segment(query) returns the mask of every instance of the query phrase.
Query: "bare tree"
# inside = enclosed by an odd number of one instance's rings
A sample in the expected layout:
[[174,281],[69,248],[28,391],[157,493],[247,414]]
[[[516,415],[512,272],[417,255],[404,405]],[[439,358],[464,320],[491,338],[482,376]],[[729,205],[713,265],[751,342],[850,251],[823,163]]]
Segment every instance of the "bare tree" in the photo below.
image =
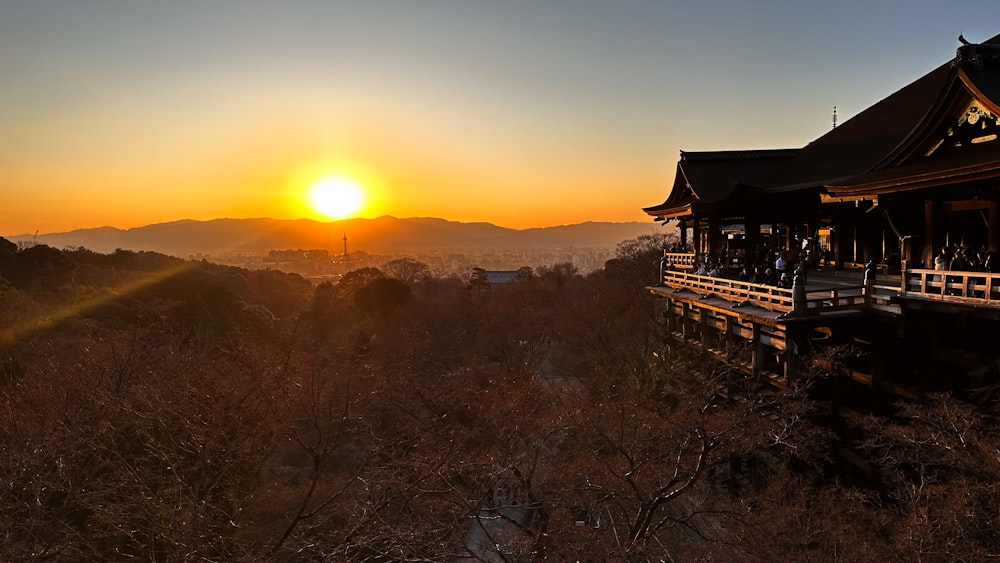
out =
[[430,269],[427,264],[411,258],[398,258],[387,263],[382,267],[386,274],[408,285],[411,285],[428,277],[431,273]]

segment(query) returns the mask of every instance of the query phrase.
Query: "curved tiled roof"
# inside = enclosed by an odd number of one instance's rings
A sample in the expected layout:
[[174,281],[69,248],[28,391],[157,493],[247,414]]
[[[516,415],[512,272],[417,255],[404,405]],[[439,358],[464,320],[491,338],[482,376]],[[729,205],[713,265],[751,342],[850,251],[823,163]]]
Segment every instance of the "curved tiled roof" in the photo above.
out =
[[759,196],[791,191],[829,188],[833,191],[861,189],[862,185],[874,186],[953,171],[956,179],[966,174],[1000,169],[1000,140],[980,147],[969,147],[960,154],[944,154],[926,157],[920,152],[928,140],[940,133],[942,125],[958,105],[971,98],[979,99],[995,115],[1000,115],[1000,34],[980,44],[959,47],[955,59],[939,66],[800,149],[681,153],[673,188],[665,203],[644,209],[648,214],[659,217],[672,217],[700,206],[728,201],[736,203],[755,193]]
[[761,189],[768,177],[785,162],[797,153],[799,149],[777,149],[771,150],[720,151],[708,152],[682,152],[677,168],[674,185],[667,199],[660,205],[644,208],[645,212],[653,216],[673,215],[689,211],[689,206],[713,204],[732,197],[742,191]]

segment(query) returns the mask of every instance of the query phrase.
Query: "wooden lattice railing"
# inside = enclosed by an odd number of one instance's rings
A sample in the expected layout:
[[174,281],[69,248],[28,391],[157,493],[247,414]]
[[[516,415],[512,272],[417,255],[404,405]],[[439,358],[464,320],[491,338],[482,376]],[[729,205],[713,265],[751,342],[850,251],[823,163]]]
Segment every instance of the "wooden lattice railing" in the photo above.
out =
[[[704,276],[678,271],[665,271],[663,277],[663,285],[677,289],[686,289],[702,295],[712,295],[732,302],[758,306],[769,310],[787,312],[792,311],[794,307],[793,289],[784,288],[723,278]],[[826,310],[866,307],[868,303],[864,285],[858,285],[805,291],[804,305],[807,312]]]
[[949,271],[941,271],[921,269],[913,269],[905,271],[901,294],[906,296],[986,305],[1000,307],[1000,273]]
[[[906,297],[923,298],[970,305],[1000,307],[1000,273],[925,270],[915,269],[903,272],[901,286],[881,285],[856,285],[831,288],[806,290],[797,312],[809,313],[827,310],[854,309],[889,305],[897,295]],[[684,271],[663,271],[662,285],[676,289],[686,289],[705,296],[712,295],[732,302],[758,306],[769,310],[786,312],[794,310],[794,291],[790,289],[723,278],[698,275]]]
[[695,265],[695,253],[668,253],[664,252],[663,259],[664,264],[672,265],[674,268],[686,270],[693,269]]

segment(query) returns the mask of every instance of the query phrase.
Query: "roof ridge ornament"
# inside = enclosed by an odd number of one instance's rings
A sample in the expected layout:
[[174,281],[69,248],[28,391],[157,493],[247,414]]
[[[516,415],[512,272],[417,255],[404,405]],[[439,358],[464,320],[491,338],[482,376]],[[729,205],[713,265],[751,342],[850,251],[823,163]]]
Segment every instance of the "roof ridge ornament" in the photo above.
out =
[[978,70],[983,70],[988,67],[1000,67],[1000,45],[972,43],[967,40],[963,34],[959,34],[958,40],[961,44],[956,51],[956,55],[952,63],[952,67],[959,67]]
[[933,154],[940,148],[945,149],[953,149],[996,140],[1000,131],[1000,119],[994,115],[977,100],[973,99],[965,107],[961,113],[946,124],[940,138],[924,155],[929,156]]

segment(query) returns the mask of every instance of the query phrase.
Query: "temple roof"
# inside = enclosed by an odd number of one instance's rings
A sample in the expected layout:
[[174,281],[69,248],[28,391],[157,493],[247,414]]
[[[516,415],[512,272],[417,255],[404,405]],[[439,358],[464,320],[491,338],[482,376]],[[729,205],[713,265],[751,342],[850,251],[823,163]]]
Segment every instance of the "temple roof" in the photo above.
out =
[[666,201],[659,205],[643,208],[646,213],[659,217],[672,217],[689,214],[693,205],[708,205],[738,196],[745,192],[762,190],[765,182],[782,164],[797,153],[799,149],[777,149],[771,150],[716,151],[710,152],[682,152],[675,176],[674,185]]
[[[877,193],[881,190],[913,189],[930,185],[963,181],[1000,172],[1000,141],[994,133],[1000,122],[1000,34],[980,44],[962,43],[954,59],[934,69],[800,149],[681,153],[673,188],[665,203],[643,209],[646,213],[662,219],[688,214],[702,205],[741,204],[750,195],[765,196],[777,193],[802,190],[824,191],[836,196]],[[982,129],[970,132],[970,123]]]
[[819,186],[831,181],[847,178],[871,169],[906,138],[921,121],[928,110],[934,103],[950,76],[950,64],[944,64],[912,83],[863,111],[834,129],[810,143],[800,151],[799,155],[769,179],[771,184],[789,186],[804,185]]

